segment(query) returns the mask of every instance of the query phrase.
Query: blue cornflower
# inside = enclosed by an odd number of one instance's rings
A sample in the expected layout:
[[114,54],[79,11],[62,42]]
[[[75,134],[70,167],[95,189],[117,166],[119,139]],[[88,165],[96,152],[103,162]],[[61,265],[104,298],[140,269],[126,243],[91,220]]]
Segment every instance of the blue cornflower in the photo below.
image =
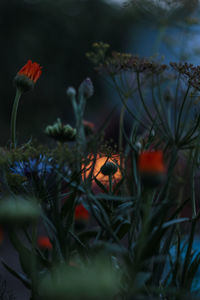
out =
[[22,176],[31,177],[34,175],[38,176],[40,178],[45,175],[49,175],[53,171],[54,167],[51,163],[53,159],[54,158],[48,158],[44,155],[40,154],[39,158],[30,158],[29,160],[25,161],[15,161],[14,164],[10,169],[14,174],[17,174]]

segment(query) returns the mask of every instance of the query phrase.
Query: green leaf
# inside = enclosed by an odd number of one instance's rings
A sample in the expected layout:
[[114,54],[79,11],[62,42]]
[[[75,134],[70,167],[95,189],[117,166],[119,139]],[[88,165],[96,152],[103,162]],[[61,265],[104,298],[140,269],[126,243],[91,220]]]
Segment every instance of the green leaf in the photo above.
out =
[[166,228],[173,225],[182,223],[183,222],[189,222],[190,220],[190,218],[181,218],[173,220],[163,223],[162,228]]
[[95,182],[107,195],[108,191],[104,185],[95,177],[94,178]]
[[193,282],[195,275],[199,267],[200,263],[200,252],[194,259],[190,265],[187,272],[184,283],[185,285],[184,287],[188,289],[191,289],[192,282]]
[[135,197],[131,197],[130,195],[130,197],[126,196],[127,197],[113,195],[105,194],[97,194],[99,195],[95,195],[96,200],[97,199],[101,199],[100,200],[102,199],[112,201],[123,201],[121,202],[130,201],[136,199]]
[[9,272],[23,283],[25,287],[28,287],[26,288],[31,289],[31,282],[25,275],[20,272],[15,271],[15,270],[8,265],[2,258],[1,261],[3,265]]
[[30,262],[31,255],[32,255],[30,250],[26,247],[25,247],[17,236],[17,235],[14,231],[10,232],[12,231],[9,232],[9,237],[12,244],[15,248],[17,251],[19,255],[19,258],[22,269],[30,278],[31,276],[31,260]]

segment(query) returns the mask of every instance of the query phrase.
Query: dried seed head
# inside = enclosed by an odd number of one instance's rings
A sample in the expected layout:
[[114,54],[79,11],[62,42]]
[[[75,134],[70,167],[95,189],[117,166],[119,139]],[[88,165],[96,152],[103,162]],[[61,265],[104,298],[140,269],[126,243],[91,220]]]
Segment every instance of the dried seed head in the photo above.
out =
[[108,161],[108,162],[105,163],[101,168],[101,170],[100,170],[103,175],[108,175],[106,176],[113,175],[117,172],[117,170],[118,168],[116,164]]

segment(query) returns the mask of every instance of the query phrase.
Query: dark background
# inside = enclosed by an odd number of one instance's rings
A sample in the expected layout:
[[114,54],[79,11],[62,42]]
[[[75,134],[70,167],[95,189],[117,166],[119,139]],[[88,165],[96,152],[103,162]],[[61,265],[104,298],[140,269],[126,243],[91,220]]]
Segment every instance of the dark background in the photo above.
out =
[[[17,122],[18,144],[26,142],[31,138],[37,138],[39,142],[47,143],[48,139],[43,132],[46,126],[53,123],[59,117],[66,123],[74,124],[74,120],[71,105],[65,94],[66,88],[70,86],[78,87],[82,80],[89,76],[93,81],[95,89],[95,94],[88,104],[85,118],[96,123],[97,127],[101,125],[102,120],[117,101],[120,109],[120,102],[117,97],[117,93],[109,89],[104,80],[94,71],[93,67],[84,54],[90,50],[93,42],[102,41],[110,44],[113,50],[134,53],[147,56],[159,52],[169,58],[171,54],[169,48],[181,48],[180,37],[183,36],[182,48],[187,49],[184,34],[191,27],[185,22],[186,18],[191,12],[196,11],[197,0],[181,0],[183,8],[172,13],[166,12],[161,9],[151,5],[149,0],[121,1],[120,5],[110,0],[6,0],[0,0],[0,36],[1,44],[0,51],[1,61],[0,84],[0,146],[9,145],[10,131],[10,116],[15,93],[15,89],[13,85],[13,78],[23,65],[30,59],[37,62],[43,66],[43,72],[33,91],[24,94],[20,101]],[[116,115],[111,126],[111,136],[115,130]],[[172,52],[172,57],[179,60],[180,58]],[[159,35],[165,27],[164,34]]]
[[65,91],[68,86],[78,87],[82,80],[89,76],[93,81],[95,88],[95,94],[88,105],[86,117],[92,121],[101,119],[101,115],[105,115],[105,106],[109,99],[105,97],[104,85],[85,55],[86,52],[91,50],[92,43],[99,41],[107,42],[112,45],[113,49],[120,50],[127,49],[129,29],[131,18],[122,6],[99,0],[69,0],[65,1],[57,0],[26,1],[18,0],[14,1],[0,0],[0,33],[1,45],[0,49],[1,63],[0,81],[1,85],[0,94],[1,101],[0,118],[0,146],[5,145],[8,141],[10,133],[10,118],[12,105],[15,94],[15,89],[13,85],[13,78],[21,67],[30,59],[37,62],[43,66],[43,72],[33,91],[24,94],[20,101],[17,122],[18,142],[22,143],[28,140],[30,136],[35,137],[41,142],[48,141],[43,132],[46,126],[53,123],[58,116],[66,123],[73,123],[73,116],[70,103],[66,96]]

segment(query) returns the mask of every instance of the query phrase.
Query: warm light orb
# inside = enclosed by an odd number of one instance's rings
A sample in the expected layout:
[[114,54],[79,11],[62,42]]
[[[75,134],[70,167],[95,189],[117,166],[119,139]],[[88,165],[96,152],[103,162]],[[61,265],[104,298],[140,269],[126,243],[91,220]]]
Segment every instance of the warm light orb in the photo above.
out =
[[[95,177],[99,181],[103,184],[108,184],[109,182],[109,178],[107,175],[103,175],[100,171],[102,166],[107,162],[111,162],[116,164],[118,168],[115,174],[112,176],[113,180],[115,183],[119,181],[122,177],[121,171],[120,170],[118,166],[120,165],[120,156],[117,154],[111,156],[113,157],[108,158],[108,157],[102,154],[97,154],[93,172],[92,179]],[[84,171],[85,168],[85,173],[83,170],[82,176],[83,180],[88,177],[92,169],[94,161],[94,155],[89,155],[88,158],[89,163],[87,165],[83,164],[82,166]],[[94,179],[93,182],[95,185]]]

